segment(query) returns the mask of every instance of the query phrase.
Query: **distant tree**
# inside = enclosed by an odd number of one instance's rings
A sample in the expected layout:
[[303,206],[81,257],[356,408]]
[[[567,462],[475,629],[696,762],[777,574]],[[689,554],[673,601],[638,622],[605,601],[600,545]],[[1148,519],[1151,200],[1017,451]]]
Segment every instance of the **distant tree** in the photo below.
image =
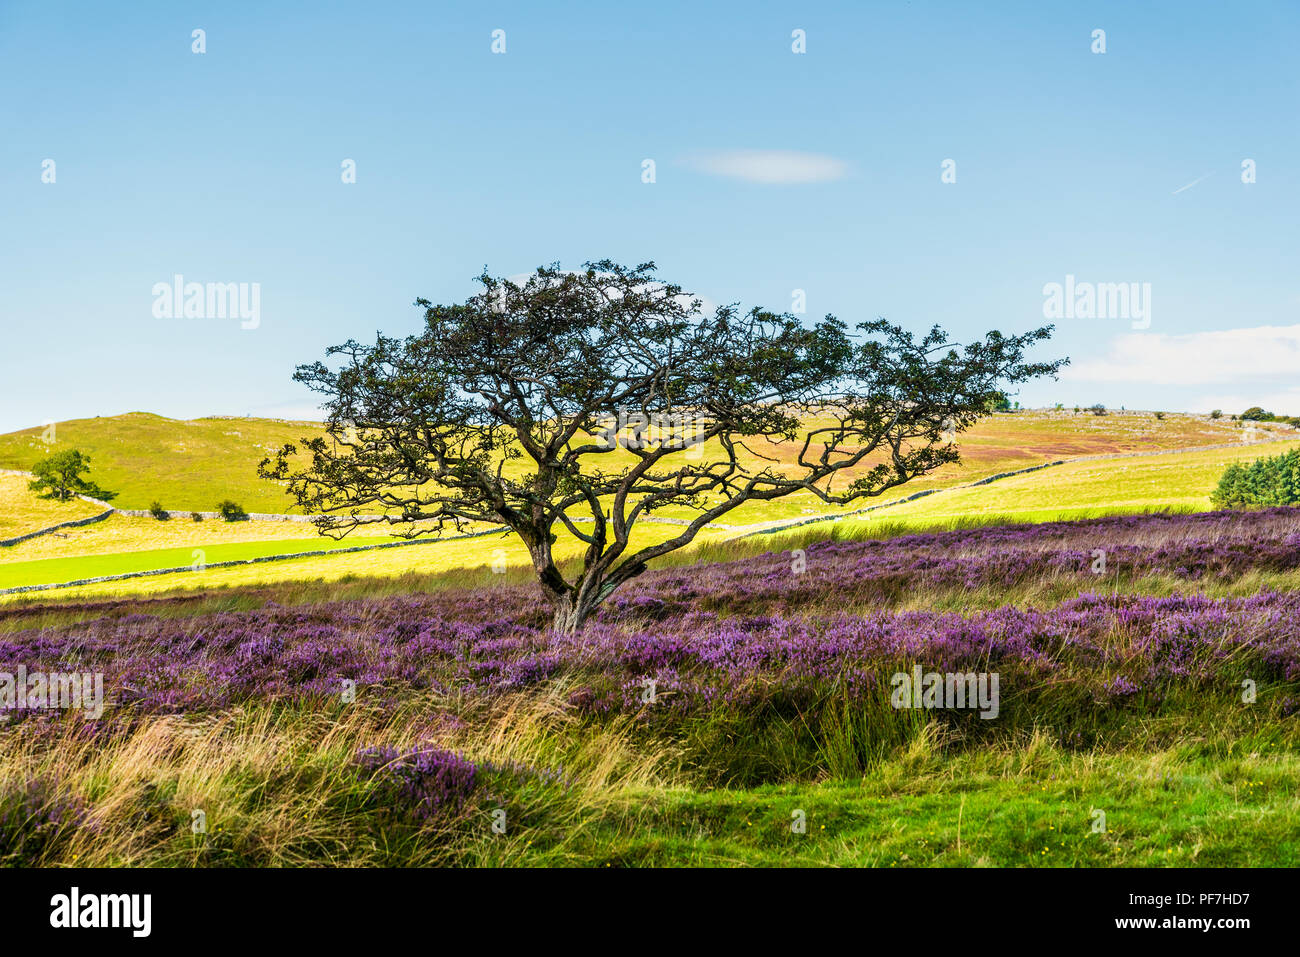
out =
[[1212,503],[1218,508],[1300,505],[1300,449],[1294,449],[1281,455],[1258,459],[1248,464],[1235,463],[1228,466],[1211,496]]
[[1108,414],[1107,408],[1102,403],[1097,403],[1089,407],[1089,410],[1096,416],[1103,416]]
[[1210,418],[1216,420],[1222,418],[1222,410],[1216,409],[1211,411]]
[[1157,421],[1161,421],[1165,418],[1165,413],[1161,411],[1155,411],[1154,415]]
[[150,505],[149,510],[150,514],[154,519],[162,521],[170,519],[170,513],[162,507],[156,499]]
[[238,504],[230,500],[225,500],[217,505],[217,511],[225,521],[230,522],[244,521],[249,519],[248,513]]
[[[481,274],[481,291],[458,306],[416,302],[424,311],[424,330],[403,340],[378,335],[372,346],[350,341],[326,352],[343,360],[338,370],[317,362],[299,367],[294,378],[325,397],[326,436],[303,440],[304,466],[293,443],[259,465],[263,477],[283,481],[323,534],[339,537],[371,521],[401,525],[408,538],[472,522],[507,526],[527,548],[558,632],[573,632],[619,586],[645,571],[651,561],[685,546],[703,529],[742,505],[805,492],[834,505],[874,496],[959,459],[950,437],[971,427],[1012,384],[1055,373],[1065,361],[1026,362],[1025,350],[1051,336],[1050,326],[1009,338],[996,331],[967,346],[953,345],[937,325],[919,339],[882,319],[861,324],[862,341],[832,316],[807,327],[795,316],[727,305],[705,313],[699,300],[656,278],[652,262],[632,268],[601,260],[575,273],[542,266],[523,285]],[[636,522],[668,506],[690,513],[673,537],[637,547],[630,537]],[[553,548],[564,529],[586,548],[572,565],[562,569]]]
[[1274,420],[1274,415],[1257,406],[1248,409],[1240,415],[1241,420],[1264,422],[1269,422]]
[[1004,392],[998,391],[992,394],[986,404],[986,410],[990,412],[1007,412],[1012,411],[1012,402]]
[[90,470],[90,458],[76,449],[69,449],[39,461],[33,467],[34,479],[28,483],[28,488],[43,497],[66,501],[79,494],[103,500],[111,500],[115,495],[86,480],[84,476]]
[[203,521],[203,516],[198,512],[192,512],[191,517],[192,521],[197,522]]

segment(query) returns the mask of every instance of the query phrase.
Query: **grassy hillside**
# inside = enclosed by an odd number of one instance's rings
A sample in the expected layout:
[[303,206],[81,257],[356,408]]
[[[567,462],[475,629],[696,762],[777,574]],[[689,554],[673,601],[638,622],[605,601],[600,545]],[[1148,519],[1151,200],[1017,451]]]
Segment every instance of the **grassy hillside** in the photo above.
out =
[[39,496],[28,490],[29,479],[22,476],[0,474],[0,539],[7,539],[65,522],[92,516],[103,511],[102,507],[77,499],[61,502]]
[[1140,457],[1076,462],[999,480],[988,485],[946,491],[874,512],[866,521],[916,521],[928,524],[942,519],[998,516],[1010,521],[1036,521],[1088,517],[1097,513],[1138,512],[1159,508],[1210,510],[1209,496],[1226,466],[1300,447],[1300,443],[1277,442],[1264,445]]
[[[1070,463],[968,489],[949,486],[1066,456],[1197,447],[1241,437],[1235,425],[1193,416],[1166,416],[1163,422],[1146,413],[1095,415],[1044,411],[995,416],[981,423],[962,440],[965,461],[883,497],[882,501],[926,488],[946,489],[923,499],[891,506],[839,523],[832,535],[841,538],[873,537],[884,525],[893,530],[998,520],[1038,521],[1160,509],[1208,509],[1210,493],[1225,465],[1291,447],[1284,443]],[[278,489],[251,476],[256,456],[312,428],[309,424],[211,418],[190,423],[134,414],[60,426],[59,440],[91,451],[99,481],[112,485],[113,476],[131,476],[121,497],[132,506],[131,493],[143,498],[165,480],[177,488],[172,498],[195,503],[232,495],[253,510],[284,508]],[[180,517],[167,521],[116,516],[104,522],[25,542],[0,552],[0,587],[58,583],[84,578],[190,565],[197,548],[208,563],[330,549],[386,540],[387,527],[368,528],[340,543],[313,535],[311,526],[286,522],[196,523]],[[200,586],[190,573],[87,586],[59,594],[150,594],[182,588],[235,586],[360,575],[382,577],[429,574],[489,564],[497,547],[510,567],[526,565],[525,552],[513,537],[436,543],[414,547],[204,571]],[[804,496],[773,503],[757,503],[727,516],[735,531],[710,533],[699,540],[700,549],[674,556],[673,561],[735,557],[778,546],[766,537],[731,546],[719,544],[744,526],[828,514]],[[33,505],[21,479],[8,482],[14,517]],[[829,525],[808,526],[812,540],[831,533]],[[47,447],[33,436],[30,451],[46,454]],[[671,527],[660,526],[643,534],[666,537]],[[72,515],[73,507],[44,505],[44,509]],[[778,447],[778,457],[789,457],[790,447]],[[231,462],[248,462],[247,474]],[[168,461],[187,466],[168,471]],[[1270,434],[1292,434],[1280,427]]]
[[99,486],[119,494],[112,504],[124,509],[146,509],[154,499],[171,509],[212,511],[220,500],[232,498],[252,512],[289,512],[289,501],[280,488],[255,476],[258,461],[287,442],[320,433],[320,425],[254,418],[209,418],[180,421],[138,411],[117,416],[72,420],[55,424],[55,443],[43,443],[40,426],[0,436],[0,469],[30,469],[34,462],[63,449],[76,448],[90,455],[92,478]]
[[[137,412],[115,416],[73,420],[56,424],[54,444],[44,443],[40,426],[0,436],[0,468],[29,469],[36,460],[65,448],[77,448],[91,455],[93,479],[119,495],[114,504],[125,509],[145,509],[155,500],[173,510],[212,510],[218,501],[230,497],[253,512],[292,512],[291,502],[278,485],[256,478],[256,463],[286,442],[320,434],[319,424],[252,418],[210,418],[178,420]],[[1103,453],[1183,448],[1234,441],[1240,436],[1239,424],[1200,416],[1168,414],[1161,422],[1148,412],[1115,413],[1104,416],[1061,410],[999,414],[986,419],[958,440],[965,461],[910,484],[908,490],[952,485],[1062,457]],[[727,521],[742,524],[827,512],[825,505],[806,494],[740,508]],[[782,467],[791,467],[798,447],[792,443],[758,448]],[[1288,427],[1263,423],[1260,435],[1291,434]],[[663,510],[662,515],[682,518],[687,512]],[[615,455],[601,465],[616,465]],[[762,464],[753,455],[749,464]]]

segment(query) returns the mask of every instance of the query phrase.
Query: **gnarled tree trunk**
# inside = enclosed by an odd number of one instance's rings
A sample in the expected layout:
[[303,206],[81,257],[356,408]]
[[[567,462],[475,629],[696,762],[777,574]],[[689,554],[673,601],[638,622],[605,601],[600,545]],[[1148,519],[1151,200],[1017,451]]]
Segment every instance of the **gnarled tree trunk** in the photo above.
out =
[[584,595],[581,591],[566,593],[553,599],[552,603],[554,611],[552,628],[555,632],[563,634],[572,634],[580,630],[587,619],[598,607],[598,602],[589,594]]

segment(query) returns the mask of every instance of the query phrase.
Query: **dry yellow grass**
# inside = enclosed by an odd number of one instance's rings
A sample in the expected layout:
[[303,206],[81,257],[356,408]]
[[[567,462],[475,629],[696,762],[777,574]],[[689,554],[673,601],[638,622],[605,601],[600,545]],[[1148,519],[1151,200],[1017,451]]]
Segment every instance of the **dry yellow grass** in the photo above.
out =
[[1043,520],[1054,510],[1064,518],[1070,518],[1069,510],[1139,511],[1156,508],[1212,509],[1210,496],[1227,464],[1245,462],[1300,447],[1300,443],[1280,441],[1215,449],[1146,456],[1073,462],[999,480],[989,485],[950,490],[873,512],[866,521],[915,520],[925,522],[984,515],[1006,516],[1007,520]]
[[[391,747],[402,753],[431,748],[458,752],[482,767],[564,765],[566,785],[562,804],[551,805],[548,826],[579,830],[585,817],[605,812],[636,789],[669,787],[679,770],[680,755],[667,746],[634,742],[631,719],[617,719],[600,728],[582,728],[565,703],[567,689],[562,681],[530,695],[469,702],[427,695],[387,715],[359,702],[326,711],[243,709],[197,718],[153,715],[138,722],[127,733],[105,741],[78,734],[73,720],[58,739],[9,733],[0,738],[0,794],[22,793],[31,781],[47,782],[53,801],[71,800],[86,807],[86,824],[46,849],[39,865],[114,866],[188,866],[229,863],[287,866],[329,866],[383,863],[389,850],[373,842],[373,810],[362,809],[370,783],[354,762],[360,748]],[[450,849],[466,854],[466,845],[493,840],[486,813],[479,819],[451,818],[423,831],[418,845],[404,849],[403,864],[436,864]],[[528,825],[516,816],[509,848],[493,847],[497,864],[528,851]],[[206,833],[194,833],[195,812],[201,812]],[[431,720],[455,714],[456,720]]]
[[[103,521],[28,540],[0,552],[0,563],[183,547],[204,547],[215,544],[250,542],[318,539],[319,543],[311,547],[327,548],[333,544],[330,539],[318,536],[314,526],[307,523],[283,521],[256,521],[228,522],[217,520],[192,521],[189,517],[176,517],[166,521],[115,514]],[[362,543],[391,534],[393,528],[375,525],[359,529],[347,537]]]
[[[39,497],[28,489],[29,479],[18,475],[0,474],[0,539],[10,538],[69,521],[89,517],[103,511],[102,507],[75,498],[65,503]],[[0,560],[4,560],[11,553],[23,545],[19,544],[0,552]]]

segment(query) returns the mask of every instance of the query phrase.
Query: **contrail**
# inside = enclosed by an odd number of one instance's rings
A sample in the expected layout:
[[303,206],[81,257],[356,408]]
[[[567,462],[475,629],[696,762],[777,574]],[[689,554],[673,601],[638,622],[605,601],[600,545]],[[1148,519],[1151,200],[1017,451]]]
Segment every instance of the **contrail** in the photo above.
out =
[[1212,172],[1210,172],[1173,191],[1172,195],[1176,195],[1181,192],[1191,188],[1198,184],[1212,174]]

